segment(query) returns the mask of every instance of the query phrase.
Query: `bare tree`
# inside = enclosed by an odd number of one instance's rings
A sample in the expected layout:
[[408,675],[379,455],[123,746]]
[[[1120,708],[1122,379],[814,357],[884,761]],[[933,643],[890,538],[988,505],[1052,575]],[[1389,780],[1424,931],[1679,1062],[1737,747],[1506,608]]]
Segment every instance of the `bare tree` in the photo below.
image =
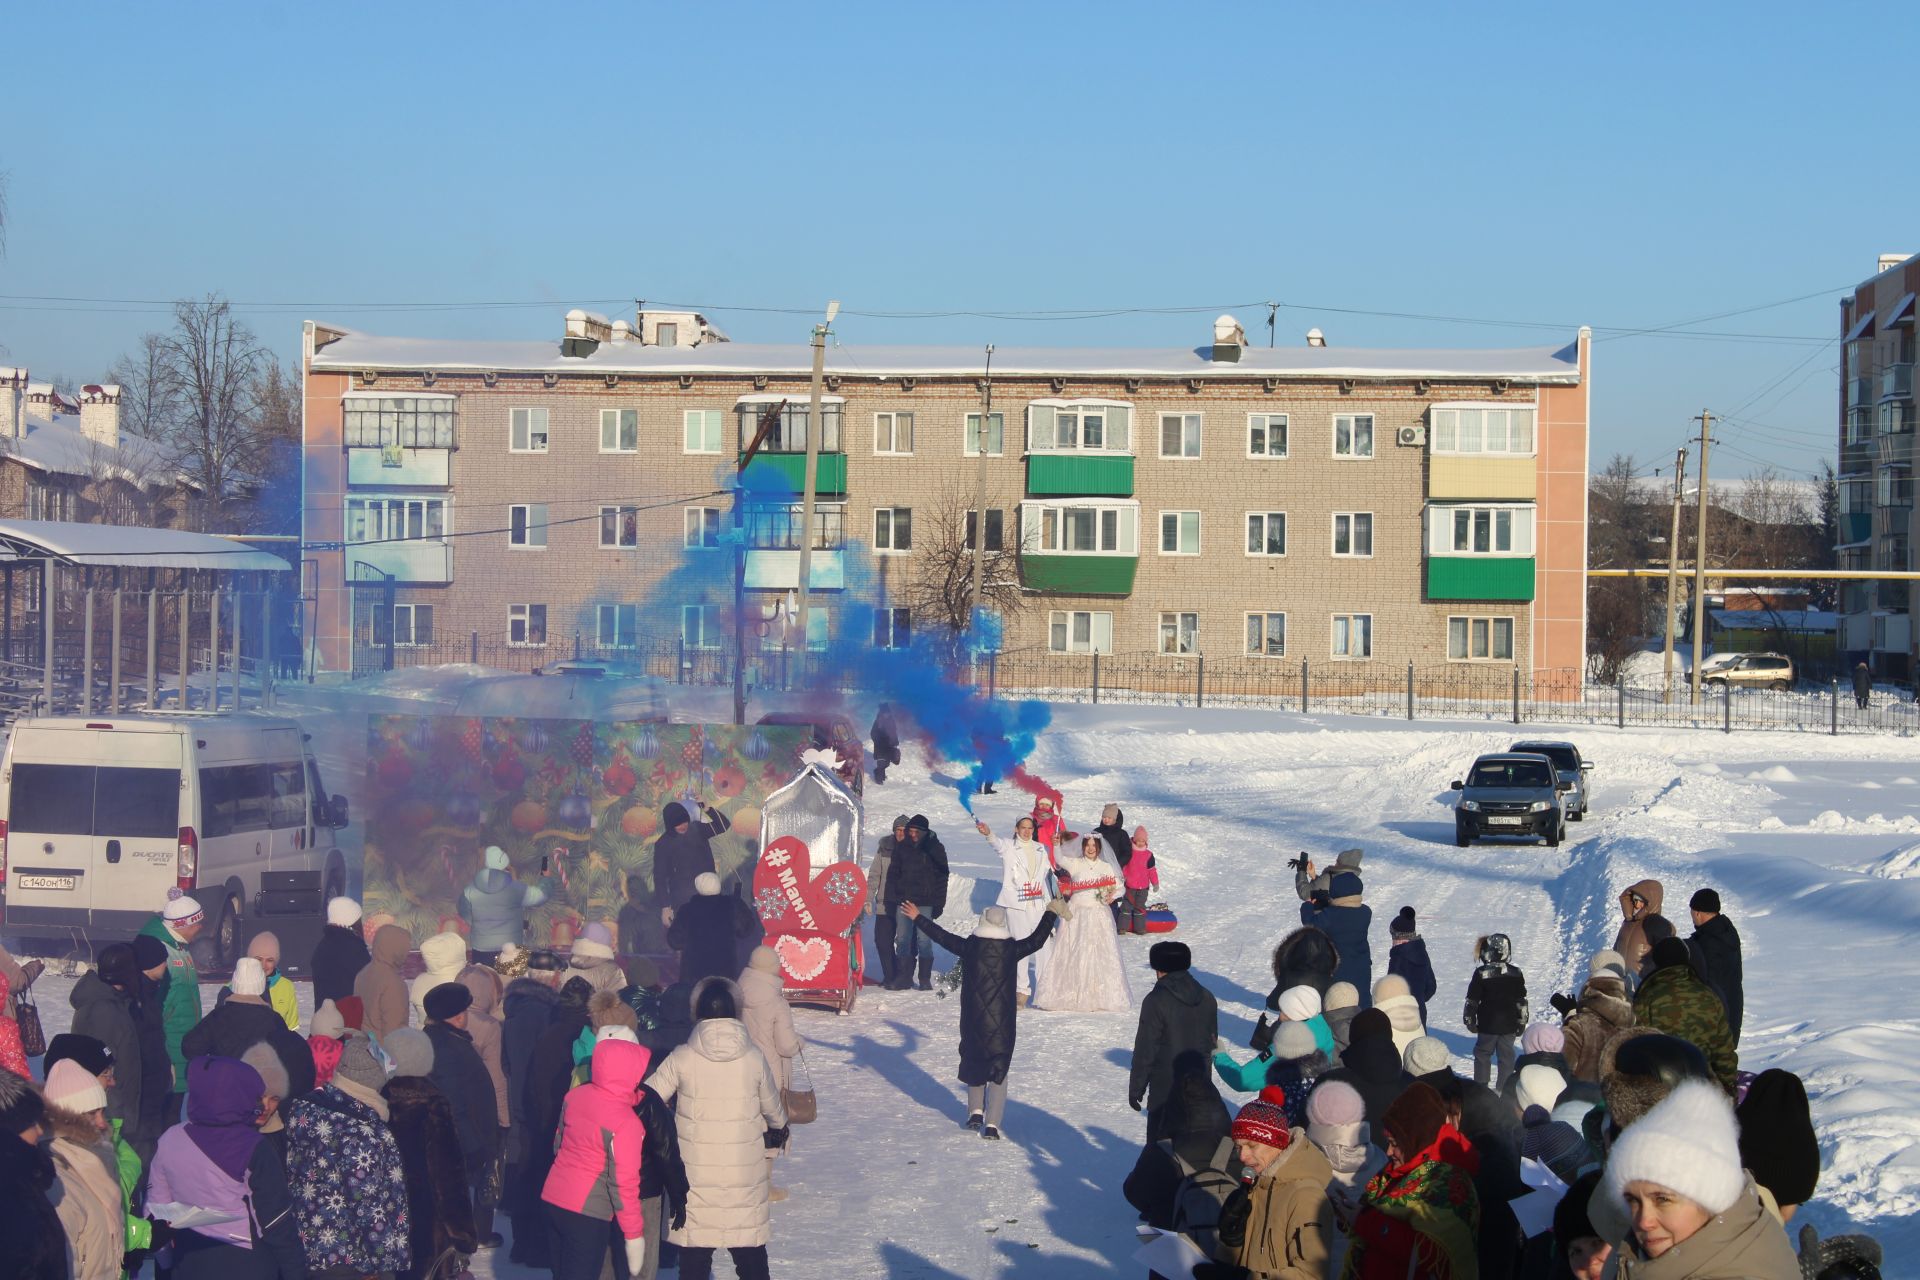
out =
[[[917,512],[912,574],[904,590],[918,629],[936,627],[955,637],[966,633],[970,619],[974,551],[969,536],[973,503],[959,484],[950,484],[936,493],[923,513]],[[1021,586],[1013,529],[1003,526],[998,547],[993,544],[991,527],[984,554],[981,604],[1009,623],[1024,607],[1027,599]]]
[[[1615,454],[1603,469],[1591,478],[1589,492],[1589,568],[1618,568],[1648,565],[1656,537],[1664,539],[1665,530],[1658,527],[1657,509],[1650,493],[1640,484],[1639,466],[1631,454]],[[1645,579],[1589,579],[1587,643],[1593,678],[1612,683],[1647,631],[1650,586]]]
[[166,334],[146,333],[141,336],[135,349],[121,357],[108,372],[108,381],[121,385],[121,420],[123,429],[135,435],[158,441],[169,433],[180,406],[180,389],[167,348]]
[[225,525],[229,506],[242,486],[253,479],[265,445],[258,412],[258,396],[264,369],[275,362],[247,325],[236,319],[226,299],[211,294],[200,300],[175,303],[173,328],[160,336],[160,349],[170,377],[178,388],[178,408],[166,425],[165,440],[185,478],[200,492],[209,526]]

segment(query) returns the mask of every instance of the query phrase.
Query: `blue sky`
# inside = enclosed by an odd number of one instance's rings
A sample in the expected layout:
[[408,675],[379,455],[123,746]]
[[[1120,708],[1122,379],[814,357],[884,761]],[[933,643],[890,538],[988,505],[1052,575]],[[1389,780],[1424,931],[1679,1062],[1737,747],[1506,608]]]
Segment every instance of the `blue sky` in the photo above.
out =
[[[0,339],[9,361],[90,381],[160,317],[138,306],[21,302],[20,295],[159,300],[216,290],[251,306],[248,320],[291,360],[303,316],[385,333],[557,337],[561,311],[579,301],[636,297],[706,305],[738,341],[803,341],[810,319],[730,307],[812,307],[838,297],[850,311],[1199,307],[1230,305],[1264,339],[1267,301],[1280,301],[1279,341],[1319,325],[1336,345],[1500,346],[1558,341],[1578,326],[1650,327],[1804,298],[1695,327],[1767,338],[1605,336],[1594,364],[1595,466],[1617,450],[1666,466],[1702,406],[1730,416],[1714,473],[1809,469],[1834,450],[1835,345],[1836,301],[1886,251],[1920,251],[1920,181],[1903,104],[1920,13],[1912,4],[1423,5],[1171,4],[23,6],[9,16],[10,69],[0,167],[11,174],[8,249],[0,275]],[[841,318],[845,341],[1190,346],[1206,341],[1210,313],[1077,320]],[[379,314],[347,303],[550,303]],[[1367,312],[1528,322],[1511,328]]]

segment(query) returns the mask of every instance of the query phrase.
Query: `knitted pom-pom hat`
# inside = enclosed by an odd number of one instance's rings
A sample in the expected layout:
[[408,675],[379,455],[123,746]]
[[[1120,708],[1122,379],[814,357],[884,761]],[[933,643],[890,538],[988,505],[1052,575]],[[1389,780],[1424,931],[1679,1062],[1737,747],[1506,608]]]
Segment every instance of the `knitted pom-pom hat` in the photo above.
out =
[[1258,1098],[1242,1107],[1232,1124],[1231,1135],[1235,1141],[1250,1141],[1281,1149],[1288,1147],[1292,1135],[1285,1114],[1286,1093],[1280,1086],[1268,1085],[1261,1089]]

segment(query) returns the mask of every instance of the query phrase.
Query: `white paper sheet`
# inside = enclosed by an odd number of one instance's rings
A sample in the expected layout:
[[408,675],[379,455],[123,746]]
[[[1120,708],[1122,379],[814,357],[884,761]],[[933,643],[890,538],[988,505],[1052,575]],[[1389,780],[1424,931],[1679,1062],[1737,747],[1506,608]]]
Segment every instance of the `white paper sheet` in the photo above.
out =
[[1135,1262],[1162,1276],[1190,1280],[1194,1266],[1211,1260],[1185,1236],[1173,1233],[1161,1233],[1146,1242],[1132,1257]]
[[241,1216],[176,1202],[160,1204],[149,1204],[147,1208],[148,1216],[168,1222],[174,1229],[192,1229],[238,1221]]
[[1551,1229],[1554,1211],[1569,1188],[1546,1164],[1530,1158],[1523,1158],[1520,1172],[1523,1183],[1532,1189],[1526,1194],[1513,1199],[1510,1204],[1525,1236],[1531,1238]]

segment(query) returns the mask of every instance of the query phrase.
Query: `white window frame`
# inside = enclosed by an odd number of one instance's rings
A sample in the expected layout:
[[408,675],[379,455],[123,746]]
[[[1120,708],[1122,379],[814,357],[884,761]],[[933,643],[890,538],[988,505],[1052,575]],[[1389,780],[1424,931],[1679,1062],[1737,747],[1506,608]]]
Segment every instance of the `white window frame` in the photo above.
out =
[[[910,555],[912,536],[912,509],[908,507],[879,507],[874,510],[874,535],[872,545],[874,553],[878,555]],[[906,546],[896,545],[904,513],[906,530]],[[884,522],[886,533],[883,541],[882,528]]]
[[[1156,419],[1156,445],[1159,459],[1180,462],[1201,460],[1203,456],[1204,434],[1204,414],[1197,412],[1160,412]],[[1171,454],[1165,451],[1165,432],[1167,424],[1173,420],[1179,420],[1181,424],[1181,452]],[[1187,442],[1186,427],[1189,418],[1194,423],[1193,453],[1185,452]]]
[[[1203,542],[1203,516],[1201,511],[1194,509],[1169,509],[1160,511],[1157,526],[1156,546],[1159,556],[1196,557],[1202,554]],[[1170,551],[1165,548],[1168,516],[1176,517],[1175,532],[1175,549]],[[1191,549],[1181,549],[1187,515],[1193,517],[1192,527],[1193,539]]]
[[[637,604],[604,603],[596,606],[596,647],[602,649],[631,649],[638,646],[638,608]],[[608,639],[610,618],[612,639]],[[623,619],[627,625],[622,627]]]
[[[1337,558],[1372,558],[1374,554],[1374,513],[1363,511],[1344,511],[1332,513],[1330,545],[1331,555]],[[1366,543],[1367,549],[1363,552],[1356,549],[1358,524],[1359,519],[1365,519],[1367,532]],[[1339,550],[1342,521],[1348,524],[1348,551]]]
[[[874,610],[875,633],[873,639],[875,649],[902,649],[910,647],[912,631],[911,608],[903,606],[881,606]],[[904,617],[904,631],[901,624]]]
[[[1512,663],[1515,646],[1515,617],[1508,615],[1449,615],[1447,619],[1447,659],[1451,662],[1474,663]],[[1505,655],[1495,652],[1495,637],[1499,623],[1504,623],[1506,630],[1506,651]],[[1463,624],[1465,641],[1462,654],[1456,654],[1454,646],[1454,624]],[[1485,654],[1474,654],[1476,629],[1483,631]]]
[[[1139,552],[1139,510],[1137,502],[1132,500],[1093,501],[1068,499],[1028,501],[1020,504],[1019,527],[1019,546],[1025,554],[1138,557]],[[1078,549],[1067,546],[1068,514],[1080,511],[1093,511],[1095,520],[1094,537],[1095,549]],[[1109,548],[1097,546],[1104,541],[1106,512],[1114,512],[1114,546]],[[1045,541],[1049,513],[1053,516],[1054,543],[1050,545]]]
[[[1091,454],[1097,456],[1133,456],[1130,433],[1135,409],[1131,402],[1094,397],[1070,398],[1043,398],[1030,401],[1026,407],[1025,448],[1028,455]],[[1090,412],[1101,417],[1101,445],[1092,446],[1085,443],[1084,419]],[[1068,445],[1059,444],[1059,421],[1062,414],[1072,415],[1075,423],[1075,443]],[[1039,426],[1044,418],[1044,432]]]
[[[725,411],[720,409],[683,409],[682,454],[712,456],[725,454],[724,428],[725,424]],[[699,425],[699,447],[692,447],[689,442],[693,437],[696,420]],[[709,437],[718,443],[713,449],[705,447]],[[711,438],[708,430],[712,426]]]
[[[1288,524],[1287,513],[1283,511],[1250,511],[1245,513],[1245,524],[1248,536],[1243,552],[1246,557],[1263,559],[1284,558],[1288,553]],[[1281,549],[1277,552],[1265,549],[1270,542],[1271,526],[1276,519],[1279,525]],[[1255,521],[1260,521],[1260,532],[1258,538],[1261,549],[1255,550],[1251,545],[1255,539],[1253,526]]]
[[[1262,460],[1286,459],[1289,455],[1290,445],[1290,413],[1252,413],[1247,414],[1247,429],[1244,445],[1246,458]],[[1263,420],[1258,428],[1265,433],[1267,448],[1265,452],[1255,452],[1252,446],[1256,420]],[[1277,453],[1271,449],[1274,420],[1277,420],[1282,434],[1282,447]]]
[[[1283,610],[1249,611],[1243,614],[1243,637],[1247,642],[1244,652],[1246,656],[1257,657],[1282,658],[1286,656],[1287,613]],[[1276,617],[1279,621],[1280,646],[1276,652],[1265,646],[1272,636],[1272,621]],[[1251,629],[1255,619],[1260,620],[1262,648],[1255,649],[1251,643]]]
[[[600,414],[599,453],[604,454],[637,454],[639,450],[639,436],[640,432],[639,413],[638,408],[602,408]],[[631,447],[622,447],[622,418],[631,417],[633,429],[633,443]],[[610,421],[613,427],[613,447],[608,446],[608,432]]]
[[[874,413],[874,437],[873,452],[875,456],[892,457],[909,457],[913,455],[914,411],[879,411]],[[907,446],[903,449],[899,447],[903,425]],[[882,420],[886,422],[885,433],[886,447],[882,447]]]
[[[1538,405],[1531,402],[1505,403],[1451,402],[1431,405],[1428,411],[1430,453],[1434,456],[1450,457],[1531,458],[1538,454]],[[1512,449],[1513,425],[1509,415],[1503,448],[1491,449],[1485,448],[1487,415],[1493,412],[1511,414],[1517,412],[1526,414],[1527,448]],[[1478,415],[1477,421],[1470,421],[1468,415]]]
[[[550,451],[551,431],[549,410],[543,407],[519,406],[509,408],[509,452],[516,454],[545,454]],[[526,429],[527,446],[517,447],[514,442],[523,422]],[[539,426],[535,430],[536,419]]]
[[[550,518],[547,514],[547,504],[542,503],[510,504],[507,535],[509,549],[515,551],[546,551],[548,544],[548,531],[550,527]],[[513,527],[515,512],[526,512],[522,527],[524,536],[516,542]],[[537,511],[539,520],[534,519]]]
[[[976,435],[981,431],[978,422],[981,416],[978,410],[964,414],[963,423],[962,456],[972,458],[980,457],[980,452],[976,447]],[[1005,415],[1003,411],[996,410],[991,413],[987,421],[985,433],[990,441],[994,419],[998,419],[1000,426],[1000,448],[987,448],[986,457],[1005,457]]]
[[[1535,555],[1537,532],[1537,507],[1528,503],[1447,503],[1429,505],[1427,519],[1428,555],[1439,557],[1508,558],[1529,558]],[[1488,513],[1489,550],[1483,551],[1471,549],[1478,513]],[[1469,513],[1468,549],[1458,549],[1455,545],[1455,516],[1461,512]],[[1497,534],[1499,513],[1509,513],[1510,547],[1506,550],[1492,549]]]
[[[681,639],[685,648],[695,650],[718,650],[722,641],[719,605],[710,603],[685,605],[681,606]],[[690,619],[698,624],[698,636],[693,635],[688,626]]]
[[[1330,445],[1333,458],[1344,461],[1361,461],[1373,459],[1377,456],[1380,430],[1378,416],[1370,412],[1356,412],[1333,415]],[[1351,447],[1343,453],[1339,447],[1342,421],[1346,421],[1350,447],[1358,438],[1357,424],[1360,419],[1368,420],[1368,451],[1364,453],[1355,452]]]
[[[1336,613],[1330,618],[1329,647],[1330,657],[1336,661],[1371,661],[1374,646],[1373,623],[1374,614],[1369,613]],[[1358,627],[1365,644],[1365,653],[1341,652],[1340,641],[1341,624],[1346,622],[1349,638],[1353,635],[1357,624],[1364,619],[1364,624]],[[1350,638],[1348,648],[1352,647]]]
[[[636,550],[640,543],[640,532],[638,526],[639,507],[634,504],[599,505],[597,526],[598,546],[602,549],[625,550]],[[629,542],[622,539],[624,519],[631,519],[633,524],[633,540]],[[614,541],[607,541],[607,519],[610,513],[614,516]]]
[[[516,603],[508,605],[508,646],[518,648],[542,648],[547,644],[547,606],[543,603]],[[531,639],[534,632],[534,618],[538,616],[540,640]],[[513,639],[513,631],[516,624],[520,625],[522,638],[518,640]]]
[[[1105,610],[1051,610],[1048,622],[1048,650],[1053,653],[1070,654],[1100,653],[1110,655],[1113,651],[1113,613]],[[1086,635],[1083,641],[1076,636],[1083,620]]]
[[[415,494],[362,494],[349,494],[344,502],[344,528],[349,546],[408,541],[440,542],[452,533],[453,500],[448,496]],[[369,537],[353,537],[356,507],[365,508]],[[412,508],[418,506],[422,531],[417,537],[406,531],[411,522]],[[425,531],[430,527],[430,515],[438,509],[440,531],[435,533]],[[399,532],[393,531],[396,517],[399,523]],[[29,500],[31,506],[33,490],[30,486]]]
[[[1192,657],[1201,653],[1199,612],[1191,610],[1175,610],[1159,612],[1155,635],[1155,647],[1159,656]],[[1173,642],[1177,647],[1167,648],[1168,639],[1166,631],[1170,624],[1174,630]],[[1186,634],[1189,648],[1178,648],[1182,631]],[[1186,619],[1192,619],[1190,628],[1184,623]]]
[[[434,606],[430,604],[408,603],[395,603],[392,611],[391,630],[395,647],[412,648],[426,647],[432,644],[432,617]],[[425,610],[428,618],[427,634],[424,639],[420,637],[418,624],[420,610]],[[400,621],[403,611],[407,620],[403,640]]]
[[[721,509],[716,507],[693,506],[683,508],[683,546],[687,549],[705,550],[718,548]],[[712,531],[712,541],[707,540],[709,526]]]

